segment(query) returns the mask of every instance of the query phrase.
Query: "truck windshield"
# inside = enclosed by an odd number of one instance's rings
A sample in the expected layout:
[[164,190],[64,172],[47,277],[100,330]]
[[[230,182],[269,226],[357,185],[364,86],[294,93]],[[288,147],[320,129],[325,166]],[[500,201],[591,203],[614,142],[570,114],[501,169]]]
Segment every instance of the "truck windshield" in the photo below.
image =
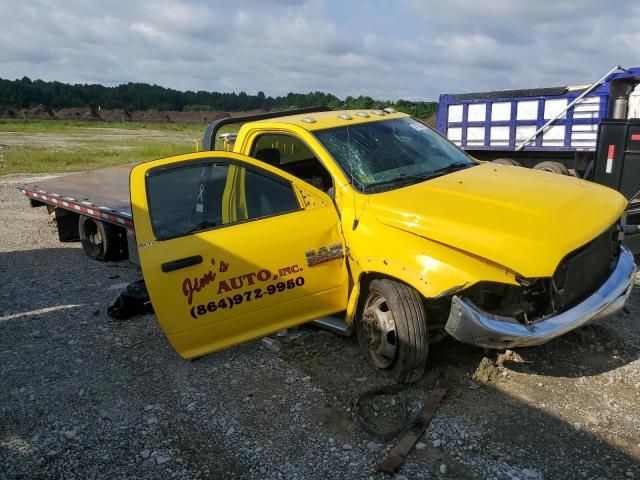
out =
[[466,154],[428,127],[412,118],[402,118],[390,120],[366,123],[318,131],[314,134],[338,163],[356,188],[362,192],[370,193],[389,190],[426,180],[475,165]]

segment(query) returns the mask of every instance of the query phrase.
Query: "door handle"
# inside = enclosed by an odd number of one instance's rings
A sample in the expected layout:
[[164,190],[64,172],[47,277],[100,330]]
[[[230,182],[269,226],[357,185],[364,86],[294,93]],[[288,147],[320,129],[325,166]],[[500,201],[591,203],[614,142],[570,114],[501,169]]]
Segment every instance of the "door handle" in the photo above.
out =
[[166,273],[198,264],[203,263],[203,258],[201,255],[197,255],[163,263],[161,266],[162,271]]

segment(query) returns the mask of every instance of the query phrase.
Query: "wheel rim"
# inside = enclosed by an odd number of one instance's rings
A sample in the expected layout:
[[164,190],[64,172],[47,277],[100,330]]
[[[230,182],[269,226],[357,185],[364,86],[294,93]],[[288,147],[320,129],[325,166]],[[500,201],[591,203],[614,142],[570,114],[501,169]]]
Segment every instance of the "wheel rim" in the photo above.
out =
[[96,245],[101,245],[103,240],[101,232],[97,229],[96,229],[95,233],[91,234],[90,238],[89,236],[91,242]]
[[84,236],[88,245],[85,245],[90,254],[94,256],[100,255],[102,251],[103,245],[103,238],[102,234],[95,221],[89,219],[84,222],[83,226],[83,230]]
[[366,300],[362,317],[362,328],[372,361],[377,368],[386,368],[390,367],[395,359],[397,351],[397,338],[395,321],[385,298],[381,295],[375,292],[371,292]]

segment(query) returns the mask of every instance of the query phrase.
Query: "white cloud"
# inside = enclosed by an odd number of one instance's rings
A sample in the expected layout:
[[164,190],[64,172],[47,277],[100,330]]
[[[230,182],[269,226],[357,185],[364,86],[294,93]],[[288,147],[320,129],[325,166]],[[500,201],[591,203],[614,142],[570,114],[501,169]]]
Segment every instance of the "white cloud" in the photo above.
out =
[[594,0],[577,2],[500,0],[477,2],[462,0],[405,0],[400,2],[353,0],[241,0],[234,2],[195,0],[162,0],[151,2],[119,0],[108,2],[72,0],[41,1],[3,0],[0,15],[4,20],[0,35],[0,78],[19,78],[23,76],[76,83],[91,82],[110,84],[132,81],[154,83],[178,89],[256,92],[260,89],[271,95],[321,90],[342,96],[363,94],[379,98],[437,99],[438,93],[582,83],[594,80],[616,63],[637,65],[637,25],[640,20],[640,5],[629,2],[616,3],[616,7]]
[[135,22],[130,25],[132,31],[140,34],[148,39],[153,40],[161,39],[162,37],[159,31],[153,26],[146,23],[140,22]]

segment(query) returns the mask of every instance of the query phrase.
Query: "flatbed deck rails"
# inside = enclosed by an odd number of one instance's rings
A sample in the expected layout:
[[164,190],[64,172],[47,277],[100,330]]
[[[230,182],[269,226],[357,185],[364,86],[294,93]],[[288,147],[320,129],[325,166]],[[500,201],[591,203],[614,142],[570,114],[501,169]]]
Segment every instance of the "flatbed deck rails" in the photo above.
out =
[[30,199],[32,206],[48,205],[84,215],[111,224],[129,229],[133,229],[133,224],[129,191],[129,177],[131,170],[135,163],[133,163],[50,178],[36,180],[19,187],[20,191]]
[[[24,187],[19,190],[28,197],[33,202],[63,208],[110,223],[132,229],[133,227],[133,222],[131,213],[126,211],[116,211],[109,207],[101,205],[97,206],[93,203],[89,201],[79,201],[74,198],[51,192],[40,190],[35,191]],[[38,205],[32,203],[33,207]]]

